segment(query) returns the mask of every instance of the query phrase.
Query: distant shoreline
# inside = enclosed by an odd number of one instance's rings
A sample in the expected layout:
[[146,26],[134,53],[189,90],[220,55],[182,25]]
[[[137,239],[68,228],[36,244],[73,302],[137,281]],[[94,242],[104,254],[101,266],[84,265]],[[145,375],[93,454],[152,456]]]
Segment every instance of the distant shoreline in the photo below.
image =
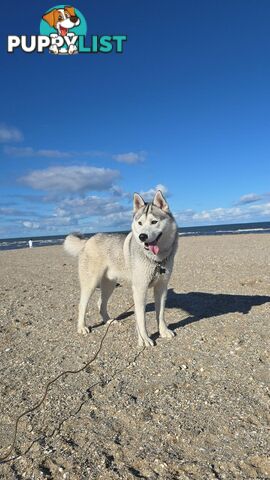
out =
[[[270,234],[270,222],[255,222],[253,223],[217,225],[203,226],[179,227],[178,232],[180,237],[216,236],[225,235],[261,234]],[[0,239],[0,250],[11,250],[28,248],[28,242],[31,237],[33,243],[33,247],[37,247],[58,245],[62,244],[67,234],[62,235],[52,236],[28,237]],[[105,232],[112,234],[128,234],[128,231],[123,231],[121,232]],[[91,234],[85,234],[85,237],[92,237],[95,233]]]

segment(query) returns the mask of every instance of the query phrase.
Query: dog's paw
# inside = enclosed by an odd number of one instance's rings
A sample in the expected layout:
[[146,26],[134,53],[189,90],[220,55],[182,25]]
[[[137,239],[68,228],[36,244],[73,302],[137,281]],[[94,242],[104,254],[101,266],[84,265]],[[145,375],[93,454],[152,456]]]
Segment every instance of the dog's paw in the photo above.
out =
[[89,333],[90,333],[90,328],[86,326],[79,326],[77,330],[79,334],[86,335]]
[[160,332],[160,336],[163,338],[173,338],[175,335],[175,333],[171,330],[167,328],[165,329]]
[[148,347],[150,346],[154,346],[154,343],[152,339],[146,336],[147,337],[141,338],[143,337],[139,337],[138,341],[138,345],[141,347],[144,346]]
[[49,49],[51,53],[56,54],[60,53],[59,52],[58,47],[56,45],[52,45]]
[[70,45],[69,50],[68,48],[68,53],[71,54],[75,54],[73,53],[77,52],[77,47],[74,45]]
[[109,325],[113,323],[116,325],[116,324],[120,324],[119,323],[116,319],[112,318],[111,320],[110,318],[103,323],[105,323]]

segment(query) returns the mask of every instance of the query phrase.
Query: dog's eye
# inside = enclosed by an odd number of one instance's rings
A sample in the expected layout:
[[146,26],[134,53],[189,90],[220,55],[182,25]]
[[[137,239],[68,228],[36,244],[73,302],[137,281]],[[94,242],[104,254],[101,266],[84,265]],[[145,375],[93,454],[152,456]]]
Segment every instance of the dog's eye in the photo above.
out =
[[62,15],[61,17],[60,15],[58,18],[59,21],[62,21],[63,19]]
[[151,224],[155,224],[159,223],[155,220],[151,221]]
[[137,224],[142,225],[142,222],[140,221],[137,222],[139,223]]

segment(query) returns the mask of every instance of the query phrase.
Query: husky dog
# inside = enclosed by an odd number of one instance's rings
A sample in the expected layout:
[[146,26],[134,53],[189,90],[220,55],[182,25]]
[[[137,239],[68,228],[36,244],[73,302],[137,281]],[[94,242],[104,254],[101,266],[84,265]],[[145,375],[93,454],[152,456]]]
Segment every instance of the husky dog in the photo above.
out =
[[164,318],[164,310],[168,283],[172,272],[174,257],[177,249],[178,239],[177,226],[169,207],[161,191],[157,191],[151,204],[146,203],[140,195],[135,193],[133,202],[134,216],[132,224],[132,230],[127,236],[122,234],[97,234],[87,240],[72,234],[66,237],[64,247],[67,252],[75,256],[79,255],[79,275],[81,290],[81,294],[79,306],[78,332],[84,334],[88,333],[89,329],[85,324],[85,314],[88,302],[96,287],[100,286],[101,294],[98,305],[101,316],[104,323],[110,321],[107,309],[107,303],[117,283],[126,280],[131,282],[134,300],[137,332],[140,345],[153,346],[153,340],[148,337],[145,321],[145,312],[147,289],[153,287],[157,320],[161,337],[174,337],[174,332],[167,328]]

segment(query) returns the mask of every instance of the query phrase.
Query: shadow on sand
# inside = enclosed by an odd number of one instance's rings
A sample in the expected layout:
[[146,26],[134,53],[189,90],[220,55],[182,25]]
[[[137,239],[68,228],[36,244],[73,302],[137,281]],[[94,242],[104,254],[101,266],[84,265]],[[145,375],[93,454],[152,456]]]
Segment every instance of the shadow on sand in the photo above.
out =
[[[166,304],[166,308],[178,308],[187,312],[189,316],[175,323],[169,325],[172,330],[179,328],[200,320],[229,313],[233,313],[237,312],[245,314],[249,313],[252,307],[264,304],[270,302],[270,296],[248,295],[219,294],[200,292],[177,293],[172,289],[169,289]],[[146,310],[149,312],[154,310],[154,303],[152,303],[147,305]]]
[[[173,331],[192,323],[208,318],[217,316],[229,313],[233,313],[237,312],[245,314],[249,313],[252,307],[261,305],[270,302],[270,296],[250,295],[219,294],[200,292],[177,293],[172,289],[169,289],[168,292],[166,304],[166,309],[174,308],[184,310],[189,316],[174,323],[168,324],[169,328]],[[134,314],[134,309],[127,312],[116,317],[119,321],[124,320]],[[152,312],[156,309],[154,303],[149,303],[146,307],[146,312]],[[104,324],[102,323],[98,323],[91,328],[96,328]]]

